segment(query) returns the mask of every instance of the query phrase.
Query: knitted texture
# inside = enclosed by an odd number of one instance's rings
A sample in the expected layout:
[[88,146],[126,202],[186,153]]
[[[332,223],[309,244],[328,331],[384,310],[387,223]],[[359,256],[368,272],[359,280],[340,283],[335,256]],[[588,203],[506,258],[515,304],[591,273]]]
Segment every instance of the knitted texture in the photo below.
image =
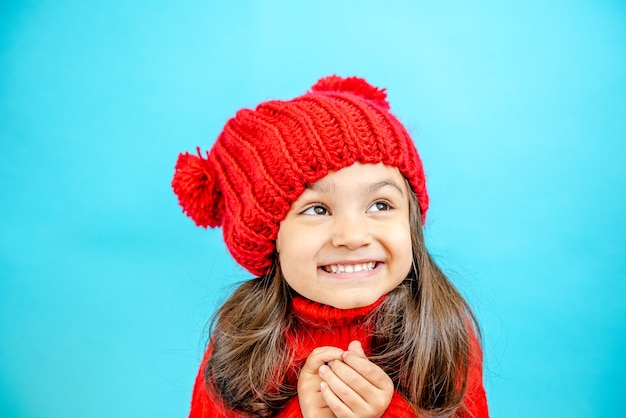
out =
[[253,274],[260,276],[266,274],[271,265],[279,224],[305,188],[328,174],[356,163],[381,163],[398,168],[416,193],[423,223],[428,207],[428,198],[422,164],[414,144],[404,127],[391,113],[385,90],[372,86],[362,78],[330,76],[321,79],[306,93],[289,101],[273,100],[259,104],[255,109],[242,109],[228,121],[209,152],[204,155],[197,148],[197,154],[181,153],[176,164],[172,185],[184,212],[202,227],[222,227],[225,242],[234,259]]

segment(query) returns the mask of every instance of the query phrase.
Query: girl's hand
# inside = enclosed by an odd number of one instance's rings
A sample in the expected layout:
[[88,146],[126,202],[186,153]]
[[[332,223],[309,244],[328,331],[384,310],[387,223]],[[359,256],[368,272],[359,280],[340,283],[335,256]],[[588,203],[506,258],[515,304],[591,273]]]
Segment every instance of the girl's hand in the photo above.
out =
[[301,412],[304,418],[314,417],[327,418],[335,418],[335,415],[328,406],[322,394],[320,385],[322,382],[319,372],[320,367],[324,366],[327,362],[338,361],[342,358],[344,351],[336,347],[325,346],[314,349],[308,357],[299,374],[297,388],[298,395]]
[[326,404],[337,418],[378,418],[382,416],[391,402],[394,390],[394,385],[391,379],[382,369],[367,358],[359,342],[354,340],[342,355],[340,360],[331,361],[329,365],[322,364],[318,369],[322,380],[321,387],[321,394]]

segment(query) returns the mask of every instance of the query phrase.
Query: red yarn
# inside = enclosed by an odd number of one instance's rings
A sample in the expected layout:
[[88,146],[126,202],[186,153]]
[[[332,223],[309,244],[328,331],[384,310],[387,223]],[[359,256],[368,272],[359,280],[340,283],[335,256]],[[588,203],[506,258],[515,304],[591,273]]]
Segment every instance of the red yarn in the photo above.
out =
[[172,182],[173,189],[183,210],[198,226],[207,227],[216,227],[222,224],[222,214],[221,195],[211,165],[208,160],[203,158],[199,146],[197,150],[198,156],[187,153],[180,153],[175,168],[175,173]]
[[343,78],[336,75],[321,78],[311,89],[312,92],[345,92],[353,94],[369,100],[386,110],[390,109],[385,88],[380,89],[368,83],[365,79],[353,76],[354,77]]

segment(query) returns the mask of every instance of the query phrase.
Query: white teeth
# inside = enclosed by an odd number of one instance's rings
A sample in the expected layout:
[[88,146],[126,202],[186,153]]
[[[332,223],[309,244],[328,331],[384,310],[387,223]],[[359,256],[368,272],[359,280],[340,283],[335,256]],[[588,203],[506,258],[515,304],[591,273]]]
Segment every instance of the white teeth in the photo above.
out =
[[376,262],[367,262],[369,263],[355,264],[333,264],[326,266],[324,266],[324,270],[328,272],[337,273],[349,273],[366,271],[373,270],[376,266]]

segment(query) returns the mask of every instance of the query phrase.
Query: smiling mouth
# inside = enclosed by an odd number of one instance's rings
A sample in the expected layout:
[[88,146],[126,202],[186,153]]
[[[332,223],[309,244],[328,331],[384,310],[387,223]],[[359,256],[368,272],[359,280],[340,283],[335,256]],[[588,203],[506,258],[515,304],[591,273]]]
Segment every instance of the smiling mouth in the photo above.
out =
[[326,265],[321,267],[322,270],[328,273],[336,274],[341,273],[356,273],[364,271],[371,271],[377,266],[377,262],[372,261],[372,262],[361,263],[357,264],[334,264]]

